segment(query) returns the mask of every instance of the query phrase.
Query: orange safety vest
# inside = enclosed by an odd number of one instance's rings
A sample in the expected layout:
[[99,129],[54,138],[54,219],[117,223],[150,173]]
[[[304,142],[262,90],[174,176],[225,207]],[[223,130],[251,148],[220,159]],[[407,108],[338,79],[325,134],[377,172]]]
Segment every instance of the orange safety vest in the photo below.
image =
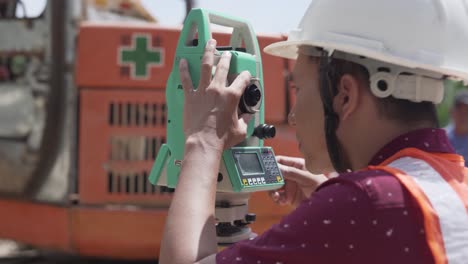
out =
[[464,159],[460,155],[443,153],[430,153],[414,148],[407,148],[400,151],[377,166],[368,166],[373,170],[377,169],[386,171],[395,176],[415,199],[421,208],[424,219],[424,225],[427,242],[437,264],[447,263],[452,264],[468,264],[468,169],[464,167]]

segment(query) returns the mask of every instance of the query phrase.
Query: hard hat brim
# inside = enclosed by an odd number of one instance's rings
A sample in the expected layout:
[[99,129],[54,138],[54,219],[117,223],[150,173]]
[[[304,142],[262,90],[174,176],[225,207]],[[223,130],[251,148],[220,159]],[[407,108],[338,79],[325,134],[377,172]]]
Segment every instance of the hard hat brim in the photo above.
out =
[[324,48],[326,50],[331,53],[336,50],[381,61],[388,63],[404,66],[409,68],[420,69],[442,74],[463,81],[468,85],[468,73],[454,69],[446,68],[442,66],[438,66],[409,60],[401,57],[396,56],[382,50],[385,49],[377,47],[367,48],[350,44],[338,43],[333,43],[326,41],[317,41],[295,40],[287,40],[270,44],[264,48],[264,52],[270,55],[295,60],[298,56],[300,46],[308,46]]

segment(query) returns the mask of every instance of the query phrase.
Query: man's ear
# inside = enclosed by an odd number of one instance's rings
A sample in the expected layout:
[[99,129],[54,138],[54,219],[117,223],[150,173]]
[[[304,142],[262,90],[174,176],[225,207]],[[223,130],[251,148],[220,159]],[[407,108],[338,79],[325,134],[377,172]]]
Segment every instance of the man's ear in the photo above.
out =
[[335,113],[337,113],[340,118],[340,121],[348,119],[356,110],[359,105],[361,93],[359,82],[356,78],[349,74],[344,74],[338,83],[338,94],[334,99],[334,103],[333,105]]

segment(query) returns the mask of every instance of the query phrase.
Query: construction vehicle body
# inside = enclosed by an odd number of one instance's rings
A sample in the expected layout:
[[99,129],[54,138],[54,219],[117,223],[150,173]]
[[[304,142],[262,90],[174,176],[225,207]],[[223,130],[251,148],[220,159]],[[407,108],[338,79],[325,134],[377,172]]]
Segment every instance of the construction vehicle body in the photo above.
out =
[[[84,4],[79,1],[48,0],[43,15],[33,19],[19,19],[4,12],[0,3],[0,118],[0,237],[16,240],[36,247],[61,251],[84,256],[130,259],[157,259],[164,224],[173,189],[151,185],[148,181],[148,177],[160,146],[166,142],[166,112],[165,89],[181,28],[160,27],[157,23],[88,22],[83,13]],[[265,121],[276,126],[277,134],[274,139],[265,140],[265,145],[273,147],[278,155],[299,155],[293,129],[287,125],[287,114],[294,98],[288,87],[288,75],[292,66],[290,61],[262,54],[265,92]],[[290,210],[274,204],[265,191],[252,194],[249,211],[256,213],[258,220],[250,226],[257,233],[263,232]],[[257,37],[261,48],[285,37],[280,35],[262,35]],[[228,45],[229,33],[214,33],[218,43]]]

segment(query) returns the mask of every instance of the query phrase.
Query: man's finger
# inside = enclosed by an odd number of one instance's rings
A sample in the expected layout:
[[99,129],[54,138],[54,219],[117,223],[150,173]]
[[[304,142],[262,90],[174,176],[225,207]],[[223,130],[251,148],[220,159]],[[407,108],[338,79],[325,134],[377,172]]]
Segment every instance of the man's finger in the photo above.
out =
[[271,198],[274,202],[278,202],[280,197],[280,193],[279,190],[272,190],[274,191],[269,191],[269,194]]
[[282,188],[277,190],[271,191],[269,193],[272,200],[276,203],[283,206],[291,203],[291,202],[284,188],[284,187]]
[[240,73],[233,82],[230,87],[234,89],[237,96],[240,98],[240,97],[243,93],[245,89],[250,82],[251,78],[251,74],[247,71],[244,71]]
[[248,124],[250,121],[252,117],[252,115],[250,114],[242,114],[239,119],[238,121],[241,129],[243,129],[247,130],[248,126]]
[[305,163],[304,159],[295,157],[281,156],[276,156],[276,161],[281,164],[288,166],[291,166],[296,168],[301,169],[305,167]]
[[179,70],[182,86],[184,90],[184,92],[188,92],[192,90],[193,90],[193,86],[191,77],[189,71],[188,67],[188,63],[185,59],[181,59],[179,65]]
[[327,180],[326,176],[322,174],[313,174],[307,171],[295,168],[296,167],[287,166],[280,164],[278,164],[280,170],[282,174],[285,179],[293,181],[297,183],[301,186],[305,186],[318,185],[322,183]]
[[232,56],[231,52],[225,51],[222,55],[220,60],[216,67],[216,70],[215,75],[213,80],[219,88],[219,86],[225,87],[229,70],[230,63],[231,57]]
[[214,65],[214,55],[216,44],[216,40],[212,39],[210,39],[207,43],[205,47],[205,51],[201,62],[200,83],[199,81],[198,89],[202,89],[203,90],[207,88],[211,82],[213,63]]

